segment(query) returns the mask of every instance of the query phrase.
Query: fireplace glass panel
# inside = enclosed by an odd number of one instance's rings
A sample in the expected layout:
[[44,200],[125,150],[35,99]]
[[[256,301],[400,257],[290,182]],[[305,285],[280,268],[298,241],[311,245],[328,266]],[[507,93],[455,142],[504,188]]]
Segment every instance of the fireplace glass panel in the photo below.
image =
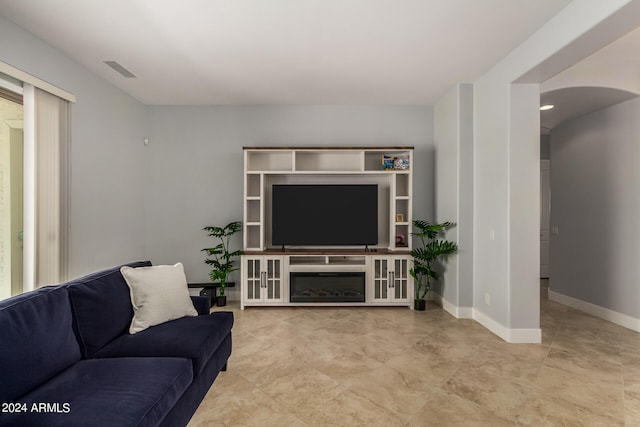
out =
[[316,273],[308,273],[290,273],[290,302],[365,302],[365,273],[361,272]]

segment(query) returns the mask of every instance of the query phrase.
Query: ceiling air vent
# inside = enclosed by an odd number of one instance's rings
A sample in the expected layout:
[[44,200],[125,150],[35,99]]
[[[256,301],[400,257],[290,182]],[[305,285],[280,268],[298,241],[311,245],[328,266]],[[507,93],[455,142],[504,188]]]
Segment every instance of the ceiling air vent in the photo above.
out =
[[104,61],[104,63],[124,77],[127,78],[136,78],[136,76],[117,62],[115,61]]

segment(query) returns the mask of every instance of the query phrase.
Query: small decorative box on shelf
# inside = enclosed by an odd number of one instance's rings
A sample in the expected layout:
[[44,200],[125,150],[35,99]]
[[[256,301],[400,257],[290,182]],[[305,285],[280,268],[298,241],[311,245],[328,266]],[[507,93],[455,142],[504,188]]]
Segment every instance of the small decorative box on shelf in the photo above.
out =
[[406,156],[402,156],[382,155],[382,170],[408,170],[410,167],[410,159]]

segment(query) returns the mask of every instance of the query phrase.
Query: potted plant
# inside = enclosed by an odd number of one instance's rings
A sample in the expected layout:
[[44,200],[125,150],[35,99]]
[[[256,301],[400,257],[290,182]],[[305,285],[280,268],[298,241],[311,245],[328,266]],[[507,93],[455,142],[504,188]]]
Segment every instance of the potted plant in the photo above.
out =
[[208,232],[208,236],[216,238],[221,242],[214,247],[200,250],[206,253],[208,257],[204,262],[213,267],[209,275],[211,282],[219,281],[219,293],[216,302],[218,306],[225,306],[226,302],[225,289],[228,282],[229,275],[238,269],[234,264],[233,258],[239,256],[242,252],[238,250],[231,252],[229,248],[230,237],[241,230],[242,224],[240,221],[234,221],[223,227],[211,226],[204,227],[203,230]]
[[420,231],[411,234],[420,238],[420,246],[415,248],[411,252],[414,261],[414,265],[410,270],[410,275],[414,278],[416,285],[416,291],[414,304],[415,310],[425,310],[425,298],[431,286],[431,280],[440,278],[438,272],[434,269],[436,260],[440,257],[457,252],[458,247],[456,243],[450,241],[437,239],[438,235],[446,229],[456,224],[449,222],[445,222],[438,224],[431,224],[430,222],[421,220],[414,220],[412,225]]

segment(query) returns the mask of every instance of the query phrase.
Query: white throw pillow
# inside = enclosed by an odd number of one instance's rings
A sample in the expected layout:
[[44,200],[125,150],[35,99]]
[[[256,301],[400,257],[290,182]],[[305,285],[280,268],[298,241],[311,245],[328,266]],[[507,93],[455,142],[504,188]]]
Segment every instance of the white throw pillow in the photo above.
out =
[[127,266],[121,267],[121,272],[129,288],[134,312],[133,318],[129,330],[129,334],[134,334],[154,325],[186,316],[196,316],[197,314],[189,295],[183,264],[179,263],[172,266],[166,265],[133,268]]

